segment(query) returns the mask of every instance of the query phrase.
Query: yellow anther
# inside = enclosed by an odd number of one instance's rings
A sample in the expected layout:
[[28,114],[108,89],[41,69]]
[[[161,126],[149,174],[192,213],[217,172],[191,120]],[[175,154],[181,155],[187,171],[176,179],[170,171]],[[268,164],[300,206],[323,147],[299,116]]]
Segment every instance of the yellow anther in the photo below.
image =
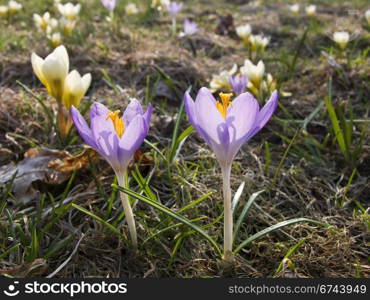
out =
[[111,111],[109,111],[109,113],[106,119],[107,120],[110,118],[112,120],[114,128],[118,136],[121,138],[125,130],[124,122],[122,117],[119,117],[120,112],[121,111],[117,110],[113,112]]
[[229,105],[232,106],[232,102],[230,100],[233,94],[231,93],[221,93],[219,94],[220,98],[220,101],[217,101],[216,106],[219,111],[224,119],[226,119],[227,111]]

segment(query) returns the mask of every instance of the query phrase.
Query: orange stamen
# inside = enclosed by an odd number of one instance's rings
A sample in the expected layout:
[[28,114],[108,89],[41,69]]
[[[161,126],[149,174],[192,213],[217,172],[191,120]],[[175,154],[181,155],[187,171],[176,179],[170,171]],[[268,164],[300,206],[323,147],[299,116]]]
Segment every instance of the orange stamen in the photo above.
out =
[[229,105],[232,106],[232,102],[230,100],[233,94],[231,93],[221,93],[219,94],[220,98],[220,101],[217,101],[216,106],[219,111],[224,119],[226,119],[227,111]]
[[117,110],[113,112],[111,111],[109,111],[109,113],[106,119],[107,120],[110,118],[112,120],[114,128],[118,136],[121,138],[125,130],[124,122],[122,117],[119,117],[120,112],[121,111]]

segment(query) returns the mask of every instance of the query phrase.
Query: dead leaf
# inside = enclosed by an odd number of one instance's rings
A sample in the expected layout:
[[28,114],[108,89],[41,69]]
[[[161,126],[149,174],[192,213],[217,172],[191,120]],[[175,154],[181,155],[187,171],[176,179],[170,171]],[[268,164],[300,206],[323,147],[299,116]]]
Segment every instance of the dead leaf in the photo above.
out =
[[58,159],[49,162],[48,166],[56,169],[63,172],[73,172],[73,170],[80,169],[86,167],[89,163],[91,161],[95,161],[97,157],[97,153],[92,148],[88,148],[80,154],[75,156],[73,156],[69,155],[69,156],[63,159]]
[[46,184],[56,185],[60,184],[69,179],[73,171],[86,167],[89,162],[89,156],[93,161],[96,157],[96,154],[94,150],[88,148],[80,154],[75,157],[66,151],[44,148],[32,148],[27,151],[24,156],[24,159],[16,165],[12,163],[4,166],[0,168],[0,183],[8,182],[14,175],[17,172],[16,178],[14,179],[13,186],[13,191],[17,199],[22,202],[25,203],[35,198],[38,193],[39,192],[32,187],[32,183],[36,181],[40,181]]

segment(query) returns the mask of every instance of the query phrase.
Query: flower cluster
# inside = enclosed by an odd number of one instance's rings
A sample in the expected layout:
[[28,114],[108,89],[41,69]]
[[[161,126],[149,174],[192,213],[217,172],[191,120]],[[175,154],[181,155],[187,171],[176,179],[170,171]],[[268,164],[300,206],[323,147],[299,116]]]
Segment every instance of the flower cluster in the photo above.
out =
[[68,112],[71,106],[79,107],[80,103],[91,83],[91,74],[89,73],[81,77],[78,71],[74,70],[69,73],[69,57],[66,48],[63,46],[59,46],[50,54],[44,59],[40,58],[36,53],[32,53],[31,59],[33,70],[36,75],[43,85],[46,87],[48,94],[55,98],[58,103],[58,123],[61,135],[65,138],[68,134],[71,126],[71,120]]
[[56,6],[61,16],[58,21],[56,18],[51,17],[50,13],[46,12],[42,15],[37,14],[33,14],[33,19],[36,26],[39,30],[46,34],[46,36],[49,41],[52,48],[56,48],[57,46],[61,45],[62,41],[62,35],[69,36],[72,32],[75,27],[77,18],[79,14],[81,7],[80,3],[75,5],[69,2],[63,5],[57,1]]
[[13,15],[15,14],[23,8],[22,4],[19,3],[13,0],[9,0],[8,5],[0,5],[0,17],[6,17],[9,15]]
[[215,92],[220,90],[229,92],[233,92],[238,95],[244,92],[248,89],[256,98],[263,98],[263,95],[272,93],[276,88],[276,82],[270,73],[265,74],[265,65],[261,59],[256,65],[248,59],[246,59],[243,66],[241,66],[238,73],[238,67],[235,63],[230,70],[225,70],[218,74],[212,76],[212,80],[210,82],[210,91]]
[[256,57],[259,56],[263,55],[264,51],[270,40],[270,38],[265,36],[262,34],[253,35],[252,32],[252,28],[250,24],[247,24],[236,27],[236,33],[240,39],[242,39],[244,45],[250,52],[250,56]]
[[[316,5],[312,5],[312,4],[305,7],[305,13],[309,16],[314,16],[316,13]],[[300,10],[300,5],[297,3],[291,5],[289,5],[288,8],[293,14],[299,14]]]

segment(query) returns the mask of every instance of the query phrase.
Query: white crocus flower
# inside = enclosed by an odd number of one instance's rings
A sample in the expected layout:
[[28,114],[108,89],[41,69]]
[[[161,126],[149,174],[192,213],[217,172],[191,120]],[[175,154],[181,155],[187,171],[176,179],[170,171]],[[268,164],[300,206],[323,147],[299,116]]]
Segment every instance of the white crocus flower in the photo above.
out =
[[76,23],[76,21],[74,20],[63,18],[61,18],[60,21],[61,27],[63,31],[63,34],[67,36],[70,35],[75,27]]
[[366,19],[368,24],[370,25],[370,9],[365,12],[365,17]]
[[139,10],[136,4],[134,3],[128,3],[130,4],[126,5],[125,10],[126,14],[129,15],[134,15],[139,13]]
[[239,37],[243,40],[245,41],[248,40],[251,34],[252,30],[251,26],[248,24],[244,24],[246,25],[243,25],[236,27],[236,32]]
[[262,60],[259,61],[257,65],[255,65],[254,65],[249,59],[245,60],[244,64],[240,69],[241,73],[245,75],[249,80],[249,81],[254,87],[258,89],[260,85],[265,72],[265,66]]
[[215,92],[221,89],[224,89],[231,90],[230,81],[230,77],[236,73],[237,69],[237,65],[235,63],[232,68],[229,70],[224,70],[220,72],[222,73],[215,75],[213,75],[210,84],[210,88],[211,92]]
[[49,94],[59,101],[62,101],[64,83],[69,71],[69,59],[67,51],[64,46],[59,46],[50,54],[44,59],[43,59],[33,52],[31,58],[32,65],[34,72],[39,79],[47,89]]
[[255,51],[260,49],[260,50],[264,51],[264,50],[269,42],[270,38],[262,35],[251,35],[249,39],[252,49],[253,50]]
[[60,45],[61,45],[62,40],[61,35],[59,32],[54,32],[56,33],[53,33],[47,36],[50,41],[51,44],[53,48],[55,48]]
[[23,6],[19,3],[13,0],[12,0],[8,2],[9,13],[13,14],[17,12],[22,9]]
[[168,5],[170,4],[170,0],[152,0],[152,2],[151,7],[153,8],[157,8],[158,10],[162,10],[164,8]]
[[339,31],[341,32],[336,32],[333,34],[333,38],[334,42],[338,44],[338,45],[341,49],[345,49],[346,48],[349,41],[350,37],[349,33],[344,31]]
[[7,6],[1,5],[0,8],[0,17],[4,17],[7,16],[9,9]]
[[50,14],[49,12],[45,12],[42,16],[38,14],[33,14],[33,19],[37,27],[43,31],[47,31],[46,30],[50,22],[51,18],[50,19]]
[[81,7],[81,5],[79,4],[73,5],[73,4],[69,2],[65,4],[64,5],[59,3],[58,5],[58,9],[61,15],[65,18],[69,20],[75,20],[78,15],[80,11]]
[[308,16],[312,16],[316,14],[316,5],[310,5],[306,7],[305,10],[305,11]]
[[290,5],[289,8],[292,13],[298,14],[300,9],[300,8],[299,4],[292,4],[294,5]]
[[74,70],[69,73],[65,80],[64,86],[63,99],[63,103],[65,107],[69,110],[72,105],[78,107],[82,98],[83,98],[86,92],[90,85],[91,81],[91,73],[85,74],[82,78],[78,71]]

